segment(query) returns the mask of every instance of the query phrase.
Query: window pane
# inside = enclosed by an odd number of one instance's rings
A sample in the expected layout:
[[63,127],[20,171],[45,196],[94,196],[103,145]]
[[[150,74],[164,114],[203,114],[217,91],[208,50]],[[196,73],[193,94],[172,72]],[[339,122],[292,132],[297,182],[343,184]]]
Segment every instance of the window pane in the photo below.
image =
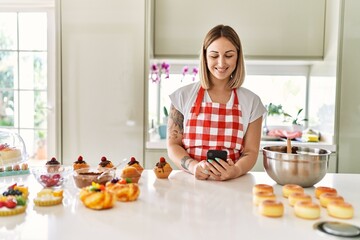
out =
[[[306,105],[306,76],[274,76],[252,75],[247,76],[243,86],[249,89],[258,95],[261,99],[264,105],[268,105],[272,103],[276,105],[282,105],[282,108],[284,111],[292,116],[296,116],[298,111],[302,108],[305,109]],[[267,122],[268,126],[273,124],[278,125],[279,123],[279,119],[274,119],[268,118]],[[283,120],[281,117],[280,124]]]
[[47,54],[39,52],[19,52],[20,60],[19,66],[20,68],[20,89],[46,89],[47,85]]
[[9,126],[13,127],[14,125],[14,92],[12,91],[0,91],[0,126]]
[[16,53],[5,51],[0,51],[0,89],[13,88],[17,88],[17,60]]
[[47,50],[47,13],[19,13],[19,50]]
[[17,49],[17,14],[15,13],[0,13],[0,50],[12,50]]

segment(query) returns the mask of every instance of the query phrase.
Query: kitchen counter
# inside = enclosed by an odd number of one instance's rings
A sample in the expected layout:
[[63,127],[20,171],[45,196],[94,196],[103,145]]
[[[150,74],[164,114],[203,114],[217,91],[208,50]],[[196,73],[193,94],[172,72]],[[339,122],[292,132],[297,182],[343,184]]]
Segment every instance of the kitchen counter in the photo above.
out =
[[[74,239],[165,239],[169,240],[178,239],[290,239],[337,239],[313,230],[313,225],[318,222],[328,220],[350,223],[360,226],[360,194],[354,184],[360,182],[360,174],[328,174],[316,186],[322,185],[336,188],[343,197],[355,207],[355,217],[350,220],[338,220],[327,215],[325,209],[321,209],[321,218],[317,220],[306,220],[297,218],[285,198],[281,197],[281,187],[268,177],[267,173],[251,172],[237,179],[221,182],[196,180],[192,175],[178,170],[172,172],[168,179],[157,179],[151,170],[145,170],[139,182],[141,192],[137,201],[128,203],[116,202],[114,208],[107,210],[97,211],[85,208],[78,198],[78,190],[71,179],[65,184],[63,205],[49,207],[38,207],[33,204],[33,199],[41,188],[32,175],[0,178],[0,186],[2,190],[12,183],[24,184],[28,186],[30,191],[28,207],[26,213],[9,217],[0,217],[0,239],[49,239],[53,240]],[[279,218],[270,218],[260,215],[252,202],[252,190],[253,184],[264,183],[273,185],[277,198],[283,202],[285,207],[284,217]],[[314,195],[314,187],[304,189],[309,194]]]
[[[320,148],[328,150],[332,152],[336,152],[336,145],[328,142],[306,142],[292,141],[292,145],[296,146],[307,147],[316,148]],[[156,149],[165,150],[166,148],[166,142],[165,138],[160,140],[154,141],[150,141],[146,142],[146,149]],[[261,141],[260,144],[260,151],[263,147],[267,146],[286,145],[286,141]]]

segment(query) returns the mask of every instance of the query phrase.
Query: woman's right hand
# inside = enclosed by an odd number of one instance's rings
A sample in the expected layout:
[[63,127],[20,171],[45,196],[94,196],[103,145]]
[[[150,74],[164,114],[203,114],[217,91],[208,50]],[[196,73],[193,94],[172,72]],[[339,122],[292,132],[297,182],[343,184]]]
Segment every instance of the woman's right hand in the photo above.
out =
[[206,161],[204,160],[202,161],[197,163],[194,167],[193,173],[196,179],[201,180],[207,180],[209,177],[210,176],[208,167],[206,165]]

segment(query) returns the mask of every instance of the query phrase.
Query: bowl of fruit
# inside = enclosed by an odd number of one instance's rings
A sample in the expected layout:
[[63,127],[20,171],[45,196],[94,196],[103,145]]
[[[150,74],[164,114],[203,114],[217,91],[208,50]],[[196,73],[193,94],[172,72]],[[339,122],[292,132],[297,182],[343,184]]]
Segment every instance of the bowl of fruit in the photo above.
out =
[[69,177],[73,170],[71,166],[67,166],[59,165],[57,169],[56,170],[52,169],[50,172],[47,166],[41,166],[29,168],[31,172],[35,178],[43,187],[50,188],[59,188],[63,186],[63,185]]

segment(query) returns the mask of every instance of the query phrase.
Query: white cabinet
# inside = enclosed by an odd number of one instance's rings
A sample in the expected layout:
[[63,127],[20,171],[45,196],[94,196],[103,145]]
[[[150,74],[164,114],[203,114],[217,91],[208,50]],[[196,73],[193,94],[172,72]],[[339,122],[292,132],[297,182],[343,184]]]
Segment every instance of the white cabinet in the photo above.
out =
[[61,0],[58,4],[60,16],[61,55],[62,97],[62,116],[63,158],[64,164],[71,164],[80,154],[92,165],[97,164],[102,156],[106,156],[115,163],[122,159],[134,156],[138,159],[143,159],[144,119],[144,87],[145,71],[144,67],[145,55],[145,0],[127,1],[109,0],[105,1],[91,0]]
[[326,0],[242,0],[225,0],[221,1],[213,0],[155,0],[154,13],[154,55],[159,58],[172,57],[198,57],[204,36],[213,26],[220,24],[231,25],[238,33],[242,41],[244,51],[247,58],[262,59],[270,58],[277,59],[281,58],[288,59],[298,58],[309,59],[323,59],[324,51],[325,12]]

